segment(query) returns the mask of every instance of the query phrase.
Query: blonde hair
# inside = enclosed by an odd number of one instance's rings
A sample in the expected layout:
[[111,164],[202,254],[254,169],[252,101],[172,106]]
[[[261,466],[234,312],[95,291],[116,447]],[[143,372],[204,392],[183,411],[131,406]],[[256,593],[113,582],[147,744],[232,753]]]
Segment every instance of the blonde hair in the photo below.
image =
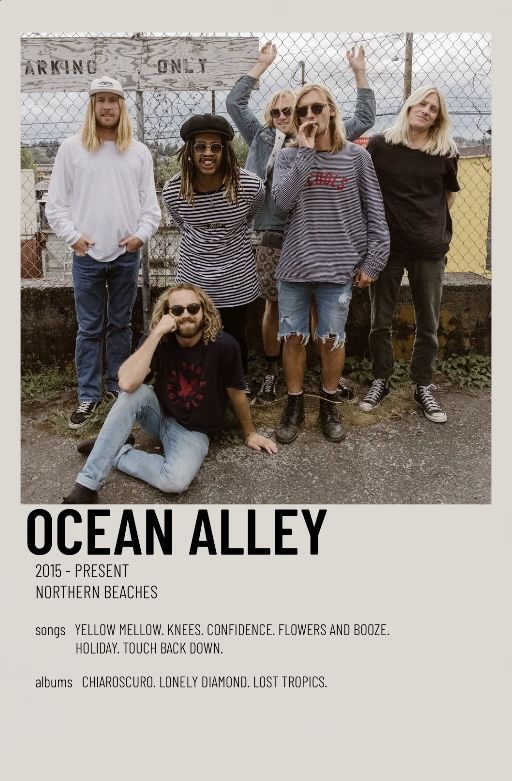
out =
[[[237,204],[240,187],[239,166],[235,152],[230,141],[226,136],[222,136],[222,141],[223,147],[222,154],[221,171],[223,178],[223,185],[227,200],[232,204]],[[193,147],[195,135],[189,137],[177,155],[177,159],[181,166],[181,178],[180,197],[191,205],[194,205],[194,180],[195,168],[193,158]]]
[[384,132],[386,142],[394,145],[399,144],[412,147],[408,117],[410,109],[422,102],[429,94],[436,93],[439,103],[439,111],[433,126],[428,130],[428,138],[421,151],[431,155],[442,155],[453,157],[459,153],[455,142],[450,136],[451,123],[446,100],[442,92],[436,86],[429,85],[417,89],[407,98],[393,125]]
[[201,304],[203,312],[204,322],[202,337],[203,342],[207,344],[214,341],[222,327],[220,316],[212,300],[207,293],[197,286],[191,283],[182,283],[168,287],[158,298],[153,308],[150,324],[150,330],[153,330],[160,321],[163,316],[169,312],[169,298],[172,293],[183,290],[187,290],[194,293]]
[[[100,148],[102,141],[97,132],[95,111],[96,101],[96,94],[90,96],[87,108],[86,114],[82,128],[81,139],[84,146],[89,152],[95,152]],[[120,114],[119,121],[116,130],[115,143],[120,151],[125,151],[129,148],[132,138],[132,132],[131,125],[125,101],[123,97],[117,95],[119,104]]]
[[331,91],[325,85],[315,84],[311,84],[303,86],[296,96],[296,102],[293,117],[294,127],[298,133],[301,123],[297,112],[298,104],[301,98],[313,90],[317,90],[322,93],[330,109],[334,112],[329,121],[329,126],[331,141],[331,146],[328,151],[334,153],[342,149],[347,141],[346,133],[339,108]]
[[290,107],[292,110],[292,114],[295,107],[296,99],[296,95],[295,91],[289,90],[281,90],[272,96],[272,97],[265,107],[264,112],[264,122],[268,127],[273,128],[274,126],[271,111],[275,106],[278,101],[282,98],[289,99]]

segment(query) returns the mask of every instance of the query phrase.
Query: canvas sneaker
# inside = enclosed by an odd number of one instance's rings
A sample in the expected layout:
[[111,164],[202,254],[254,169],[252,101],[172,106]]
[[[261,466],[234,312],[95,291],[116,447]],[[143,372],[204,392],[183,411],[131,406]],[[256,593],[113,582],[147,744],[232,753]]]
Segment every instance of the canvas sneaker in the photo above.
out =
[[356,393],[353,389],[343,377],[340,377],[337,388],[336,394],[336,401],[344,401],[350,404],[355,404],[358,400]]
[[110,401],[110,400],[114,400],[115,402],[119,396],[119,391],[117,390],[107,390],[105,394],[106,399]]
[[361,402],[360,402],[359,407],[362,411],[369,412],[373,411],[389,393],[390,391],[389,387],[385,379],[374,379],[370,388]]
[[247,380],[245,380],[245,385],[244,389],[243,389],[248,401],[251,406],[255,403],[256,398],[256,394],[254,392],[251,388]]
[[426,386],[418,385],[415,386],[414,399],[418,405],[422,408],[424,415],[429,421],[437,423],[445,423],[447,420],[447,415],[435,398],[432,393],[432,391],[437,389],[434,383]]
[[277,398],[276,389],[277,375],[270,373],[264,376],[259,390],[257,394],[257,401],[264,404],[275,402]]
[[69,421],[69,428],[74,429],[81,428],[90,418],[93,415],[100,403],[97,401],[83,401],[71,415]]

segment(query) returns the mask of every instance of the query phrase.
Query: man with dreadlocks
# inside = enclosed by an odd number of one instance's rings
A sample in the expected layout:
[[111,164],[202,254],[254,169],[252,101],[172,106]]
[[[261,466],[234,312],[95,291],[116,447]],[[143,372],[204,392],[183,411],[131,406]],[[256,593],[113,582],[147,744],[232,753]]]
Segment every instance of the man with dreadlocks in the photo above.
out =
[[[79,452],[89,456],[72,490],[63,500],[63,504],[93,504],[98,502],[98,490],[104,483],[112,467],[144,481],[166,493],[180,493],[186,490],[197,474],[208,451],[209,436],[222,428],[226,404],[229,399],[241,425],[246,445],[255,451],[278,452],[273,440],[255,432],[249,404],[244,389],[245,384],[238,345],[222,328],[218,312],[209,296],[195,285],[184,283],[169,288],[162,293],[154,306],[149,333],[137,351],[124,362],[119,371],[120,395],[110,411],[97,439],[87,440],[78,445]],[[135,422],[162,443],[164,455],[152,454],[136,449],[131,431]],[[151,371],[155,376],[154,388],[143,383]]]
[[221,116],[205,114],[191,116],[181,127],[180,134],[185,143],[178,156],[182,171],[166,183],[162,195],[168,209],[181,232],[181,242],[177,273],[177,282],[190,282],[200,286],[210,295],[219,311],[224,329],[235,338],[241,349],[243,371],[247,373],[247,358],[246,321],[248,304],[259,297],[259,286],[248,226],[264,201],[264,185],[257,176],[239,167],[231,141],[234,135],[233,127]]
[[64,140],[57,153],[49,185],[46,216],[53,231],[73,249],[72,272],[76,315],[78,326],[75,355],[79,404],[69,419],[69,427],[76,430],[86,424],[101,401],[102,349],[105,302],[107,317],[106,354],[106,396],[114,399],[119,392],[118,369],[131,352],[131,318],[136,296],[139,270],[139,250],[158,228],[161,216],[155,189],[151,154],[146,146],[133,138],[123,90],[118,80],[103,75],[93,80],[82,134]]

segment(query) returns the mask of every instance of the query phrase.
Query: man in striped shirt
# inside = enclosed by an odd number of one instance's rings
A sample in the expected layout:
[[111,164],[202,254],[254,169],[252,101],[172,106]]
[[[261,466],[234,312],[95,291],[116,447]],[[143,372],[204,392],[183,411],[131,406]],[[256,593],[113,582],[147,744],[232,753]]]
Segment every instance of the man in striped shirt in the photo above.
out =
[[282,150],[278,155],[274,173],[273,196],[278,206],[288,212],[282,253],[277,269],[279,312],[279,337],[284,340],[283,359],[288,392],[286,405],[276,431],[278,441],[289,444],[296,438],[304,418],[303,385],[311,298],[315,298],[318,314],[318,324],[314,337],[319,343],[322,368],[322,384],[320,416],[324,437],[336,443],[346,436],[338,414],[335,394],[344,363],[345,328],[353,287],[367,287],[376,279],[386,262],[389,251],[389,236],[380,189],[370,156],[362,147],[347,141],[339,109],[330,91],[323,85],[307,85],[299,93],[294,112],[294,122],[297,132],[297,146]]
[[191,116],[181,127],[180,134],[185,143],[178,156],[182,171],[165,184],[162,195],[170,214],[182,233],[177,273],[177,283],[188,282],[198,285],[209,294],[220,313],[224,329],[233,336],[240,346],[243,370],[247,373],[248,350],[246,336],[247,305],[260,296],[253,250],[249,234],[249,225],[264,200],[264,186],[259,177],[239,167],[231,142],[235,132],[227,120],[218,115],[204,114]]

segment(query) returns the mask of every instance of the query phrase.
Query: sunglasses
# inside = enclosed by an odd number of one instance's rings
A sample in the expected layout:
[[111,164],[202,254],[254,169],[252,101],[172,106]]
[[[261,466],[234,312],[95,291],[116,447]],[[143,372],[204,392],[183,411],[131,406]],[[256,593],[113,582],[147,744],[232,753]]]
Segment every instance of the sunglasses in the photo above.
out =
[[178,305],[174,305],[169,308],[169,311],[173,316],[178,317],[182,315],[186,311],[192,315],[197,314],[200,310],[202,306],[198,303],[192,303],[185,306]]
[[301,118],[305,118],[310,108],[314,115],[320,115],[323,110],[327,104],[314,103],[310,106],[305,106],[297,107],[296,111],[299,117]]
[[283,114],[283,116],[288,117],[292,114],[292,108],[290,107],[286,107],[282,109],[275,108],[270,110],[270,114],[273,119],[275,119],[279,118],[280,114]]
[[221,152],[223,148],[223,145],[219,143],[215,143],[209,144],[202,142],[196,142],[193,146],[194,150],[199,153],[204,153],[209,148],[212,153],[217,154]]

